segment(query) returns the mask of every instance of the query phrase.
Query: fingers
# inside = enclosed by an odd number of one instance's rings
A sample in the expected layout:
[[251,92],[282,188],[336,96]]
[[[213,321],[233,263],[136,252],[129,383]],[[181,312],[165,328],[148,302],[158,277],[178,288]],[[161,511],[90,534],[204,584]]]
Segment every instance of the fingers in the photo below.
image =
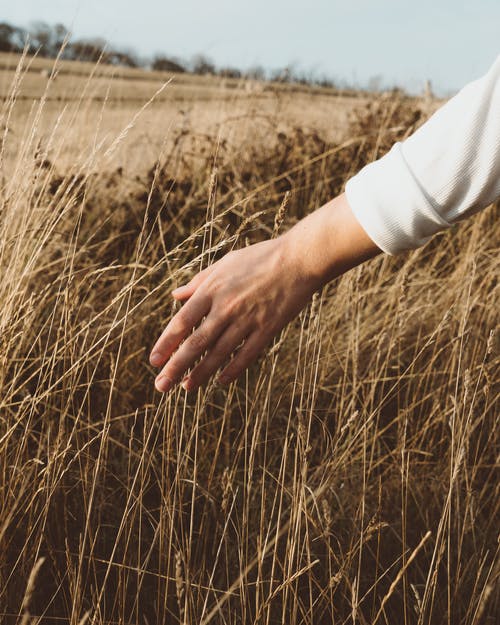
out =
[[231,355],[247,336],[249,331],[246,326],[238,325],[240,326],[232,325],[223,332],[217,341],[213,344],[205,358],[192,370],[188,377],[184,380],[182,385],[186,390],[190,391],[205,383],[224,363],[228,361]]
[[270,341],[271,337],[267,335],[263,334],[261,330],[255,330],[247,339],[244,344],[239,350],[235,356],[222,372],[219,378],[220,383],[226,384],[232,381],[252,363],[259,355]]
[[162,366],[183,340],[191,333],[192,329],[198,325],[203,318],[210,310],[211,302],[209,298],[205,296],[198,296],[194,295],[170,321],[152,349],[150,356],[150,363],[154,366]]
[[213,265],[200,272],[195,276],[185,285],[180,286],[172,291],[172,295],[174,299],[182,301],[187,299],[191,297],[196,290],[204,281],[213,270]]
[[220,318],[213,315],[208,317],[196,331],[188,337],[166,364],[161,372],[157,377],[155,382],[156,388],[160,391],[165,392],[171,389],[176,382],[180,381],[186,372],[207,350],[218,338],[224,328],[223,323]]

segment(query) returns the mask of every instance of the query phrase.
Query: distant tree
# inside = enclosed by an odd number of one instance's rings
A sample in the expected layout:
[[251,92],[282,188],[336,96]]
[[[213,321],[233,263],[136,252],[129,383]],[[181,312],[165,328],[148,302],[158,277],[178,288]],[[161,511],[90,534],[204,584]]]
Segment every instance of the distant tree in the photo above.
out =
[[83,39],[75,41],[71,44],[71,56],[72,60],[95,62],[100,60],[105,63],[109,58],[106,48],[107,43],[104,39],[98,38],[93,39]]
[[192,71],[196,74],[202,75],[209,74],[215,74],[216,70],[215,64],[209,59],[204,55],[199,54],[194,57],[192,63]]
[[53,26],[49,25],[45,22],[39,21],[32,24],[29,30],[30,47],[32,51],[36,51],[40,56],[47,57],[56,57],[59,53],[64,42],[69,36],[69,31],[63,24],[59,23]]
[[394,85],[389,89],[388,90],[392,97],[397,98],[404,98],[408,97],[408,94],[404,88],[398,85]]
[[130,50],[111,50],[105,54],[104,62],[114,65],[135,68],[139,67],[140,63],[134,51]]
[[27,38],[27,32],[25,29],[13,26],[5,22],[0,22],[0,51],[5,52],[19,52],[24,48]]
[[64,24],[58,22],[53,28],[52,53],[56,57],[66,40],[69,44],[70,33],[71,34]]
[[219,76],[226,78],[238,79],[242,77],[242,73],[239,69],[231,67],[224,67],[226,68],[221,68],[218,72]]
[[317,84],[317,81],[315,77],[315,73],[313,69],[307,70],[293,70],[290,77],[290,81],[296,83],[303,85],[309,86]]
[[156,55],[150,67],[154,70],[158,71],[173,72],[182,73],[186,72],[186,68],[177,59],[169,58],[163,55]]
[[34,22],[29,29],[31,48],[37,51],[40,56],[46,57],[51,56],[52,42],[52,29],[47,23],[39,21],[41,22]]
[[323,76],[315,80],[315,84],[316,84],[321,87],[326,88],[336,88],[337,86],[335,81],[330,77],[326,76]]

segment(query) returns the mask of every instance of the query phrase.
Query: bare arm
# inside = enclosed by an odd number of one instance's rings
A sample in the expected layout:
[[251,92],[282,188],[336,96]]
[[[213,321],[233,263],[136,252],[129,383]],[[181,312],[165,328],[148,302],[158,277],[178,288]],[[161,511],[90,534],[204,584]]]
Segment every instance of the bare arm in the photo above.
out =
[[[303,309],[315,291],[337,276],[379,253],[380,249],[370,239],[352,213],[344,193],[309,215],[280,237],[231,252],[208,268],[198,274],[187,284],[173,291],[173,298],[185,302],[181,309],[170,321],[152,349],[150,361],[153,366],[163,367],[154,384],[159,391],[165,392],[181,381],[185,390],[193,390],[205,383],[219,368],[224,367],[218,380],[223,384],[233,380],[251,364],[279,331]],[[238,347],[235,357],[229,361],[231,355]]]
[[[486,75],[463,89],[402,144],[398,142],[387,155],[367,166],[346,184],[347,196],[342,194],[302,220],[283,236],[231,253],[198,275],[188,284],[172,292],[175,298],[186,303],[168,324],[152,351],[151,364],[164,367],[155,382],[158,390],[167,391],[179,380],[188,391],[197,387],[224,365],[221,382],[233,380],[252,362],[277,333],[306,305],[313,293],[330,280],[383,250],[392,254],[421,245],[433,234],[494,201],[500,194],[499,110],[500,98],[500,56]],[[186,378],[186,372],[207,352]],[[229,357],[238,348],[235,357],[228,363]]]

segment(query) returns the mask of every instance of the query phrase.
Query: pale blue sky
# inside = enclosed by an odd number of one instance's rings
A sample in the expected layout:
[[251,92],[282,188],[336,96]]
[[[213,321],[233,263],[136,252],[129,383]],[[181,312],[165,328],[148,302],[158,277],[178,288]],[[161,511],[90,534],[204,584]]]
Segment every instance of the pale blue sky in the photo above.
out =
[[62,22],[73,30],[75,37],[102,36],[114,44],[131,46],[143,56],[161,52],[187,59],[200,52],[208,55],[219,65],[233,65],[243,69],[256,64],[276,69],[294,61],[303,70],[315,69],[317,73],[363,86],[374,75],[383,75],[385,84],[398,84],[412,91],[419,91],[427,77],[441,94],[450,93],[486,71],[500,51],[500,1],[494,0],[218,0],[3,0],[0,10],[0,20],[26,26],[32,21]]

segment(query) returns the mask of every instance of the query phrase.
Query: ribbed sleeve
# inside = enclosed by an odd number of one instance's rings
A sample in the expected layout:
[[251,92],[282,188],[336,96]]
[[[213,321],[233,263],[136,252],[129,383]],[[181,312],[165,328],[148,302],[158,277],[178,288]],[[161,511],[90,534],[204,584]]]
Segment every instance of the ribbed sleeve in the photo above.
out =
[[430,119],[405,141],[396,143],[387,155],[365,167],[346,184],[346,196],[355,216],[372,240],[384,251],[391,254],[418,247],[439,231],[487,206],[500,196],[500,55],[485,76],[466,86],[437,111]]

